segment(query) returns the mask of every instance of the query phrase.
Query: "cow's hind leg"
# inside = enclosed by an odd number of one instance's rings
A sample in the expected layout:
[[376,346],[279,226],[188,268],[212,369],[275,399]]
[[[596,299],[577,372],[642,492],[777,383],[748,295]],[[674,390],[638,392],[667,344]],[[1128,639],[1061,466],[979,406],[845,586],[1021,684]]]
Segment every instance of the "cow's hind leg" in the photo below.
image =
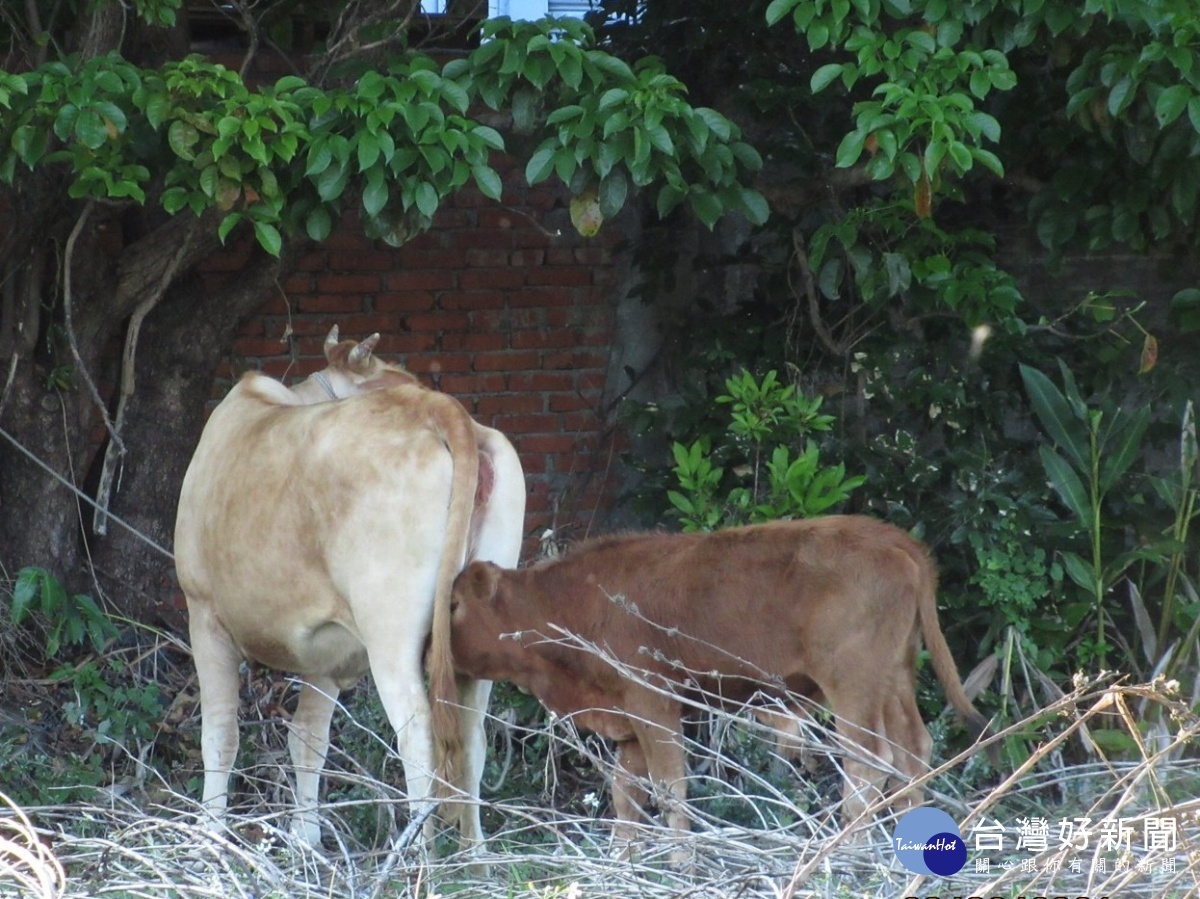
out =
[[486,758],[487,745],[484,721],[492,686],[492,681],[465,679],[459,683],[460,711],[460,730],[464,747],[463,764],[459,787],[468,797],[458,805],[456,817],[465,848],[481,847],[483,836],[478,799]]
[[295,714],[289,728],[288,744],[295,771],[297,811],[292,827],[293,834],[315,847],[320,843],[320,828],[317,811],[321,773],[325,765],[329,743],[330,724],[339,692],[336,682],[331,679],[313,677],[303,685]]
[[[384,710],[396,734],[398,753],[403,765],[411,815],[425,815],[433,804],[434,765],[430,707],[421,662],[424,638],[393,639],[382,628],[367,641],[371,670]],[[423,830],[426,848],[431,850],[435,827],[432,818],[427,818]]]
[[227,808],[229,779],[236,756],[238,745],[239,670],[241,655],[226,631],[215,619],[207,602],[193,602],[189,600],[189,635],[199,684],[201,719],[201,747],[204,769],[203,806],[216,819],[222,818]]

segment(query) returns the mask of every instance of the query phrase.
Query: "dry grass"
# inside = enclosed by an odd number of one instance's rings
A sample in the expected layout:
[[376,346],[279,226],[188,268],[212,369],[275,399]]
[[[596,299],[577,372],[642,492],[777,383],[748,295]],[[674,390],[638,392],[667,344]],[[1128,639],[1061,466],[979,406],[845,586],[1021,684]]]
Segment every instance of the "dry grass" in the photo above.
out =
[[[566,721],[550,721],[533,736],[551,742],[541,786],[522,797],[487,804],[493,834],[481,856],[448,851],[433,860],[410,848],[400,852],[367,849],[344,835],[368,804],[381,812],[385,832],[406,817],[405,800],[398,790],[360,775],[357,794],[370,798],[325,807],[327,845],[321,854],[302,849],[288,840],[283,810],[262,807],[260,814],[235,818],[235,831],[212,832],[198,825],[189,798],[161,791],[157,805],[112,798],[104,805],[0,809],[0,896],[36,899],[160,899],[257,899],[462,896],[481,897],[713,897],[779,899],[786,897],[886,897],[954,894],[988,896],[1046,895],[1148,897],[1200,896],[1200,766],[1184,751],[1197,736],[1197,720],[1158,684],[1133,687],[1090,682],[994,739],[1014,745],[1019,733],[1040,735],[1026,762],[982,789],[979,756],[950,758],[927,777],[928,802],[956,819],[970,851],[967,866],[948,881],[917,877],[902,869],[890,845],[893,822],[881,808],[873,822],[848,832],[837,825],[837,759],[827,763],[823,777],[774,777],[768,735],[742,717],[720,717],[691,745],[693,833],[676,839],[648,822],[636,860],[613,857],[603,802],[580,796],[556,811],[535,794],[552,790],[564,752],[605,763],[603,743],[579,737]],[[1136,722],[1157,709],[1172,722],[1173,739],[1133,760],[1063,765],[1064,749],[1077,756],[1097,725],[1140,733]],[[1049,822],[1047,846],[1042,851],[1016,850],[1018,820],[1039,818]],[[974,827],[981,821],[1002,823],[1008,828],[1004,851],[975,852]],[[1059,821],[1092,818],[1093,835],[1086,849],[1060,846]],[[1127,850],[1101,849],[1100,821],[1121,818],[1133,831]],[[1145,821],[1176,821],[1175,846],[1144,846]],[[691,860],[686,871],[674,870],[665,859],[680,838]],[[831,737],[814,722],[805,737],[829,748]],[[486,861],[492,870],[486,878],[472,872],[471,861]],[[513,740],[530,737],[494,721]],[[990,859],[990,872],[977,870],[976,858]]]

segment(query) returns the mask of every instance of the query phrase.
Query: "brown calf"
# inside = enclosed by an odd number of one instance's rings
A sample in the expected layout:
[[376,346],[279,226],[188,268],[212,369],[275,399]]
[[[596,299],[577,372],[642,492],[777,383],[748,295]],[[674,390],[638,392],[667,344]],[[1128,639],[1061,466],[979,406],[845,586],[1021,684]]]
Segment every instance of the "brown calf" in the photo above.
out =
[[[524,570],[505,570],[488,563],[472,563],[457,578],[452,596],[451,646],[456,668],[471,677],[509,680],[533,693],[550,709],[617,742],[618,765],[613,788],[619,836],[627,836],[647,796],[638,779],[648,775],[671,827],[687,830],[685,764],[681,728],[681,696],[745,703],[757,694],[825,696],[841,734],[910,780],[927,770],[932,742],[914,703],[915,658],[922,635],[950,703],[981,730],[986,723],[968,699],[937,621],[935,569],[924,546],[899,528],[867,517],[832,516],[813,520],[779,522],[703,534],[648,534],[608,537],[585,543],[565,556]],[[887,775],[853,755],[846,759],[845,817],[852,821],[883,788]]]

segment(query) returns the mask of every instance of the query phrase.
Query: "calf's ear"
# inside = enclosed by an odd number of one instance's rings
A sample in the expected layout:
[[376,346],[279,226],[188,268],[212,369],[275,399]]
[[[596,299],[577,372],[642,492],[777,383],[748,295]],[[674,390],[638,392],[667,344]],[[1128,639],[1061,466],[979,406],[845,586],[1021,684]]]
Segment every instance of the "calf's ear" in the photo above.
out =
[[500,568],[493,563],[476,561],[470,564],[463,574],[467,596],[472,600],[478,602],[490,602],[495,596],[500,578]]

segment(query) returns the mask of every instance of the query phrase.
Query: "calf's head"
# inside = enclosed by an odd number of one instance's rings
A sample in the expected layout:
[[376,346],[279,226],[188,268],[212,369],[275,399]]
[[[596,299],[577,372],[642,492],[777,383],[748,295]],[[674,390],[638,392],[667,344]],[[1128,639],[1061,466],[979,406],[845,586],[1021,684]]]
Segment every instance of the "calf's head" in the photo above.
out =
[[512,679],[519,666],[517,660],[523,651],[517,638],[501,636],[518,628],[511,614],[501,568],[490,562],[476,561],[469,564],[456,578],[451,597],[451,650],[456,669],[473,677],[493,680]]

